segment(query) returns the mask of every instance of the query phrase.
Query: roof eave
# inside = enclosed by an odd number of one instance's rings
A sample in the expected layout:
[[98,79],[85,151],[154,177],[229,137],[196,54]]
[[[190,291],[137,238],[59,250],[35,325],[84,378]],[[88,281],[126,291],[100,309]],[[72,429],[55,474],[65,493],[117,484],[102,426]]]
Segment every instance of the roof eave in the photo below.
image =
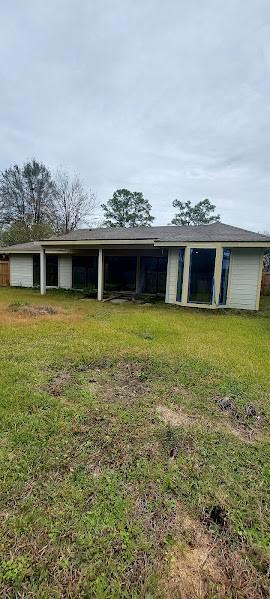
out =
[[89,245],[93,246],[116,245],[149,245],[154,245],[155,241],[154,239],[148,239],[113,239],[107,240],[109,239],[73,240],[46,240],[40,242],[40,246],[45,247],[55,246],[53,247],[61,246],[82,246]]
[[154,242],[154,247],[186,247],[184,246],[193,247],[204,247],[208,246],[217,247],[226,247],[230,248],[237,247],[249,247],[270,248],[270,241],[216,241],[212,240],[206,241],[186,241],[181,240],[177,241],[158,241]]

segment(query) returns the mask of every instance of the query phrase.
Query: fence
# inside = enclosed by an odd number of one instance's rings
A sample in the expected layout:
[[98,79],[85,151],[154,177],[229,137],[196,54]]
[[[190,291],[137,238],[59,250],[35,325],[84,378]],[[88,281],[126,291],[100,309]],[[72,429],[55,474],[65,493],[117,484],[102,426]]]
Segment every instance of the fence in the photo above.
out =
[[261,286],[262,292],[263,294],[270,290],[270,272],[263,272],[262,277],[262,288]]
[[10,274],[9,261],[0,261],[0,287],[3,286],[8,286],[10,282]]

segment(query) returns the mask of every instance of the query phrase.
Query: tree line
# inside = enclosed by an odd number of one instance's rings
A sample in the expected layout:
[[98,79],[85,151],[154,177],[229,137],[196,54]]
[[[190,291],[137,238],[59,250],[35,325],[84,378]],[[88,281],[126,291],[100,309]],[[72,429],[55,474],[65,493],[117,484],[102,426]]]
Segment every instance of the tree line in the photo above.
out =
[[[34,159],[21,166],[15,165],[3,171],[0,176],[0,224],[1,244],[8,245],[42,239],[55,235],[67,233],[79,227],[95,225],[111,227],[124,227],[151,226],[154,220],[151,213],[152,207],[150,203],[141,192],[132,192],[124,188],[116,190],[108,201],[101,205],[103,212],[103,219],[99,218],[99,209],[94,192],[86,190],[78,175],[72,177],[60,169],[54,174],[43,164]],[[220,215],[215,214],[215,205],[206,199],[192,205],[190,201],[185,202],[175,199],[172,204],[176,211],[170,225],[194,225],[214,223],[220,220]]]
[[73,230],[89,218],[94,217],[96,206],[96,202],[94,194],[85,190],[82,183],[77,175],[71,176],[59,169],[54,176],[46,166],[36,160],[32,160],[21,167],[17,165],[11,167],[2,172],[0,176],[0,226],[2,241],[6,244],[20,243],[66,233]]

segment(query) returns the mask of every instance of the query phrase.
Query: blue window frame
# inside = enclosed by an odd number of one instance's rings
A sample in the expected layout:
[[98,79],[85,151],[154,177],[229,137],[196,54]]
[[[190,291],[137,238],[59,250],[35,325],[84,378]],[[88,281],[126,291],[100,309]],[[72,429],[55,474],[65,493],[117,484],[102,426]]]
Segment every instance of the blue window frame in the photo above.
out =
[[184,260],[185,248],[181,248],[179,249],[178,258],[178,269],[177,288],[176,301],[181,302],[182,300],[182,294],[183,278],[184,264]]
[[231,250],[229,249],[223,249],[222,267],[221,274],[220,291],[219,300],[219,304],[222,305],[226,305],[227,299],[228,286],[229,272],[230,266]]

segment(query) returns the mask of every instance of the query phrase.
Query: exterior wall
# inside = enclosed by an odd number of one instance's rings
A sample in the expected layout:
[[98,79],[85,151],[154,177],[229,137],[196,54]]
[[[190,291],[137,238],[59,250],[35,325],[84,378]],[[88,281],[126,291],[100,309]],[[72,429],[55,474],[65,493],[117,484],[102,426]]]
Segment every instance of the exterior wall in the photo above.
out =
[[33,287],[33,255],[21,254],[15,255],[10,255],[10,285],[12,286]]
[[69,255],[59,255],[59,260],[58,265],[59,271],[58,275],[59,275],[58,281],[59,279],[59,287],[64,289],[68,289],[72,288],[72,257]]
[[[259,248],[232,248],[229,276],[228,293],[226,308],[256,310],[259,308],[259,304],[263,250]],[[177,303],[176,298],[178,271],[178,248],[170,248],[168,251],[168,261],[167,276],[166,295],[165,302],[173,304]],[[199,307],[212,308],[218,308],[218,299],[219,295],[222,255],[217,254],[217,258],[215,272],[215,295],[212,305],[206,305],[200,304]],[[185,258],[185,262],[188,261],[185,265],[181,304],[184,305],[194,307],[194,304],[187,303],[187,296],[189,269],[189,259],[186,251]],[[219,307],[224,309],[224,306]]]
[[177,281],[178,275],[178,248],[170,248],[168,251],[167,279],[166,284],[166,291],[165,302],[175,304],[176,302]]
[[[259,299],[260,293],[263,249],[257,248],[232,248],[229,277],[228,294],[226,307],[237,309],[257,310],[259,306]],[[10,256],[10,286],[33,287],[33,254],[15,254]],[[168,259],[165,303],[176,304],[176,298],[178,271],[178,255],[179,247],[168,248]],[[59,254],[59,288],[70,289],[72,286],[72,256]],[[183,298],[182,305],[188,305],[186,301],[188,278],[188,257],[186,251],[185,256],[185,263],[183,286]],[[211,307],[219,307],[213,304]]]
[[259,308],[258,303],[261,280],[261,273],[263,250],[256,248],[245,248],[237,249],[232,249],[229,279],[229,287],[228,292],[227,307],[231,308],[240,309],[255,310]]
[[[21,254],[15,255],[10,255],[10,285],[12,286],[33,287],[33,254],[25,255],[27,254]],[[72,260],[71,256],[59,255],[59,274],[59,287],[67,289],[72,288]]]

